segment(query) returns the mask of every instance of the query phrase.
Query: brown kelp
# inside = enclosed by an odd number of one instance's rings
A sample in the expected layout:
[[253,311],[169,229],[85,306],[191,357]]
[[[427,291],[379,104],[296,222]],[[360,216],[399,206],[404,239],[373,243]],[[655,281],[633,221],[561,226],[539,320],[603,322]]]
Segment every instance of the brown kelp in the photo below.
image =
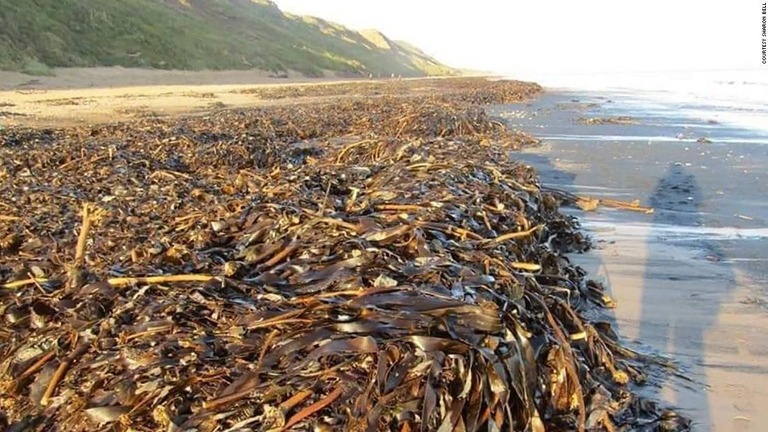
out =
[[137,431],[346,430],[448,431],[501,430],[684,430],[688,421],[632,394],[630,384],[642,381],[647,358],[621,347],[607,323],[588,319],[591,310],[613,305],[600,284],[592,281],[563,254],[590,248],[575,219],[558,212],[559,195],[543,191],[532,168],[515,162],[511,151],[536,140],[488,117],[478,104],[516,101],[540,89],[529,83],[475,80],[440,81],[441,92],[413,95],[406,89],[375,98],[327,100],[169,120],[147,118],[119,124],[52,130],[11,129],[0,136],[0,383],[0,420],[8,430],[133,430]]

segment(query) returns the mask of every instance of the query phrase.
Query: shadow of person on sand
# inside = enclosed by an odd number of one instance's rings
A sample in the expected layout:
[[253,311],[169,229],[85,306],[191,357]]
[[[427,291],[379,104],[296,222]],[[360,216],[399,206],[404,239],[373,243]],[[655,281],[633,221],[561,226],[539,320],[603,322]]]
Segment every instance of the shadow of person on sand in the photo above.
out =
[[[664,273],[664,269],[670,265],[669,260],[684,262],[688,257],[672,257],[658,253],[657,244],[676,234],[675,227],[701,227],[704,223],[701,216],[702,192],[694,177],[681,166],[671,165],[661,176],[647,201],[655,210],[650,231],[644,241],[647,245],[648,256],[638,267],[644,273],[642,289],[642,313],[638,341],[663,356],[668,356],[681,365],[680,376],[690,375],[691,380],[671,378],[670,371],[659,367],[650,367],[643,371],[649,375],[648,382],[638,394],[660,404],[662,408],[668,405],[665,400],[679,406],[696,407],[695,416],[700,423],[695,424],[695,430],[710,431],[709,409],[706,391],[701,391],[707,385],[702,362],[705,351],[704,333],[717,319],[719,303],[700,305],[695,301],[681,302],[681,306],[693,303],[712,312],[703,321],[700,312],[681,319],[677,314],[659,314],[659,303],[682,296],[697,296],[695,292],[673,292],[678,277],[693,278],[688,287],[699,282],[696,275]],[[556,167],[548,155],[521,152],[513,157],[536,168],[543,186],[579,193],[576,174]],[[614,290],[629,288],[625,286],[613,286],[610,268],[601,257],[612,250],[610,243],[604,243],[597,234],[593,239],[595,249],[582,258],[575,260],[587,273],[587,277],[601,282],[612,298]],[[596,309],[589,314],[598,322],[607,323],[624,343],[630,343],[623,334],[613,309]],[[716,257],[722,256],[715,246],[704,244],[706,251],[697,255]],[[663,425],[654,421],[643,431],[663,430]],[[662,393],[662,388],[671,387],[676,391],[673,399]],[[572,214],[580,218],[586,217],[578,211]],[[729,294],[723,292],[721,300]],[[719,273],[718,279],[727,275]],[[675,423],[671,417],[669,426]],[[625,303],[624,308],[632,307]]]
[[[676,405],[694,409],[696,431],[710,431],[712,421],[707,391],[707,377],[703,367],[706,353],[706,332],[716,324],[721,303],[727,299],[733,286],[729,267],[721,267],[717,275],[699,274],[696,267],[685,268],[692,258],[684,256],[689,250],[696,256],[715,261],[724,256],[716,245],[697,234],[690,228],[701,228],[707,225],[702,207],[704,202],[703,193],[694,175],[677,162],[669,166],[658,182],[649,199],[649,204],[655,209],[650,231],[646,238],[647,255],[644,271],[639,341],[664,354],[669,353],[680,368],[680,375],[691,381],[670,383],[671,375],[663,373],[650,384],[651,392],[657,393],[653,399],[662,399],[663,387],[670,388]],[[703,289],[710,282],[722,288],[717,290]],[[665,251],[679,251],[681,256],[670,255]],[[673,243],[674,247],[659,246]]]

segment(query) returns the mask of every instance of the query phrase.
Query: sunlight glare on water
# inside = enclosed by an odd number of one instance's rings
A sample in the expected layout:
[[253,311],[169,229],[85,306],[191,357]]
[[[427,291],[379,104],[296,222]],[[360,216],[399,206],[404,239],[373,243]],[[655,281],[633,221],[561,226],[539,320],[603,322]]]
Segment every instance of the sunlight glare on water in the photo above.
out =
[[724,70],[718,71],[637,72],[633,73],[621,73],[537,74],[533,76],[513,76],[517,79],[532,79],[549,89],[595,92],[617,96],[618,108],[642,109],[683,119],[695,119],[708,118],[729,126],[749,129],[759,134],[768,136],[768,83],[768,74],[763,70]]

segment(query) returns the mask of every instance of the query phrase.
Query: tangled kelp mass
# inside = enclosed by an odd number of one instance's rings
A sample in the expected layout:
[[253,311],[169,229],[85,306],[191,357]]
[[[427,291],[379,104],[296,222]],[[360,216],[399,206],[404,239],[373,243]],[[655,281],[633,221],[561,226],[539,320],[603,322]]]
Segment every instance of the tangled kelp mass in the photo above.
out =
[[219,113],[180,120],[145,119],[113,125],[59,130],[9,130],[0,139],[0,296],[3,320],[0,334],[0,423],[9,430],[134,430],[139,431],[332,430],[463,431],[486,430],[684,430],[689,422],[631,393],[630,384],[641,381],[648,359],[621,347],[608,324],[587,319],[593,309],[612,305],[610,297],[562,254],[589,248],[574,219],[559,213],[557,196],[542,190],[532,169],[514,162],[509,151],[536,141],[488,117],[477,103],[514,101],[539,90],[529,83],[471,81],[445,82],[445,95],[404,95]]
[[531,97],[541,91],[541,86],[529,83],[514,83],[506,80],[492,81],[474,78],[453,78],[449,80],[441,78],[430,79],[358,82],[352,83],[335,83],[319,85],[300,85],[261,87],[233,90],[232,92],[250,94],[265,100],[278,100],[303,98],[364,97],[420,97],[429,96],[431,103],[439,102],[448,103],[463,102],[473,104],[504,104],[520,102]]

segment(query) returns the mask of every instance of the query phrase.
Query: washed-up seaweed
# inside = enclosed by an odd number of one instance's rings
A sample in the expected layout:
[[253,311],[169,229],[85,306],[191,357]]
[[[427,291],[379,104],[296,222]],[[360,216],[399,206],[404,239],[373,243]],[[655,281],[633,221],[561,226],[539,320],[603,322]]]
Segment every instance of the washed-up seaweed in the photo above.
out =
[[561,196],[543,190],[532,168],[515,162],[513,151],[536,140],[488,117],[479,103],[511,101],[539,90],[525,82],[443,81],[445,93],[335,101],[248,110],[221,111],[208,116],[169,120],[149,118],[110,125],[51,130],[10,129],[0,136],[0,315],[0,427],[10,430],[240,431],[244,430],[455,431],[686,430],[689,421],[632,392],[632,385],[643,382],[645,367],[659,362],[622,347],[608,323],[586,317],[614,303],[602,287],[569,261],[565,253],[590,249],[574,218],[558,212]]
[[642,206],[639,200],[626,201],[604,198],[598,198],[582,195],[577,195],[567,191],[546,186],[541,188],[543,191],[557,197],[561,204],[571,205],[585,211],[593,211],[602,206],[618,209],[645,213],[650,214],[654,212],[653,207]]
[[329,99],[338,98],[417,97],[429,96],[432,102],[464,102],[472,104],[506,104],[520,102],[540,92],[542,88],[535,84],[502,80],[490,81],[484,78],[453,78],[448,82],[444,79],[399,80],[384,80],[361,82],[342,82],[319,85],[296,85],[260,87],[232,90],[233,92],[248,94],[263,100]]
[[615,117],[586,117],[578,118],[577,121],[578,123],[586,125],[596,125],[619,124],[638,124],[637,120],[631,117],[627,116],[619,116]]

